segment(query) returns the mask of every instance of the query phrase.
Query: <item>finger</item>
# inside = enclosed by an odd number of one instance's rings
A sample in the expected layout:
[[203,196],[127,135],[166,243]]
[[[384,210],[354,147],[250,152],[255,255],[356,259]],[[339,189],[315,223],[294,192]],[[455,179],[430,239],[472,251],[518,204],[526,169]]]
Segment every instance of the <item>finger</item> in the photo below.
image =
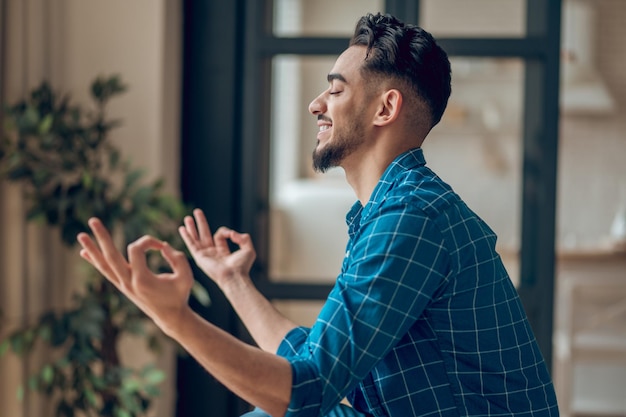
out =
[[139,272],[143,272],[149,270],[146,258],[146,252],[150,250],[160,250],[164,247],[164,242],[152,236],[146,235],[129,244],[127,248],[130,265],[133,270]]
[[193,239],[190,235],[186,227],[181,225],[178,229],[179,234],[187,247],[192,252],[198,249],[198,245],[196,244],[197,240]]
[[230,239],[240,247],[241,249],[254,250],[254,246],[252,242],[251,236],[247,233],[239,233],[235,231],[231,231]]
[[116,273],[112,270],[104,259],[96,243],[85,233],[80,233],[77,237],[77,239],[82,248],[79,255],[88,262],[117,287],[120,288],[120,281]]
[[186,230],[187,235],[192,239],[196,241],[200,239],[198,234],[196,225],[193,217],[189,216],[185,216],[183,220],[184,226]]
[[[96,258],[96,260],[100,261],[99,257],[103,258],[102,261],[107,263],[108,267],[112,270],[118,279],[125,279],[129,277],[129,266],[125,258],[115,246],[112,238],[110,234],[99,219],[95,218],[90,218],[88,223],[93,233],[97,243],[100,249],[101,255]],[[90,251],[90,255],[94,255],[94,251]]]
[[93,264],[92,260],[89,255],[89,254],[85,249],[81,249],[79,253],[80,256],[90,263]]
[[230,249],[228,245],[228,241],[231,237],[232,230],[228,228],[224,227],[220,227],[216,232],[213,237],[215,245],[219,252],[224,253],[230,253]]
[[200,209],[195,209],[193,212],[196,223],[201,241],[206,244],[211,246],[214,244],[210,228],[207,220],[202,210]]

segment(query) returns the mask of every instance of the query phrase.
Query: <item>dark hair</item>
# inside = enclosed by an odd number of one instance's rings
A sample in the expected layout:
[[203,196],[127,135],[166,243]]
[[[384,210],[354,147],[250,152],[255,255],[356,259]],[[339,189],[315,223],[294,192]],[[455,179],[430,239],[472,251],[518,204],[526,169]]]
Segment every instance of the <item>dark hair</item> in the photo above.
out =
[[420,98],[426,102],[431,112],[431,128],[439,122],[445,110],[451,91],[451,69],[447,54],[436,42],[432,35],[418,26],[407,24],[388,14],[384,15],[369,13],[359,19],[349,46],[362,45],[367,47],[366,61],[362,67],[364,71],[398,78],[408,83]]

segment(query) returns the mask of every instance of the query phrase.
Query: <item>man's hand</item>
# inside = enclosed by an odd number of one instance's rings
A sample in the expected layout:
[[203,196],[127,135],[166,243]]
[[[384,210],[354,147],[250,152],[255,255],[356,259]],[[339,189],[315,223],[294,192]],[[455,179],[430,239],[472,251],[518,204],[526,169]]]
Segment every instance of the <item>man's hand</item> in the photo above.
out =
[[[114,245],[112,237],[98,218],[91,218],[88,223],[95,237],[95,242],[85,233],[81,233],[76,237],[82,248],[80,255],[97,269],[113,284],[153,320],[160,327],[167,333],[172,326],[176,326],[177,321],[188,307],[188,301],[193,281],[192,271],[185,254],[172,248],[168,243],[159,240],[151,236],[145,236],[128,245],[128,262]],[[146,253],[150,250],[159,250],[174,272],[169,273],[155,274],[149,268],[146,261]]]
[[[256,253],[249,235],[239,233],[224,227],[218,229],[216,233],[212,235],[207,221],[202,211],[196,208],[193,213],[193,219],[190,215],[184,218],[184,226],[179,227],[179,233],[187,246],[197,265],[210,277],[214,280],[224,293],[256,342],[264,350],[274,353],[282,340],[289,330],[293,329],[296,325],[277,311],[274,307],[255,287],[250,277],[250,270],[256,257]],[[228,244],[229,240],[239,246],[237,250],[231,251]]]
[[[249,277],[250,270],[256,257],[256,253],[249,235],[239,233],[224,227],[219,228],[213,236],[204,213],[199,209],[194,209],[192,217],[187,215],[184,219],[184,226],[179,226],[179,232],[182,238],[199,268],[215,281],[222,289],[236,277]],[[238,245],[239,249],[235,251],[231,251],[228,244],[229,240]]]

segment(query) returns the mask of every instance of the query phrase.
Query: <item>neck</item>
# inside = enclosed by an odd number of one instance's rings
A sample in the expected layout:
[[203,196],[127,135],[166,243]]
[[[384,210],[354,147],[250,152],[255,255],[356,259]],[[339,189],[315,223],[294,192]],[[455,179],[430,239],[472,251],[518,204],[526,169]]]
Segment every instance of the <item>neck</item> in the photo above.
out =
[[[354,191],[361,204],[365,206],[369,200],[374,189],[378,183],[384,172],[397,156],[420,145],[418,144],[388,147],[381,147],[353,153],[343,161],[341,165],[345,172],[347,181]],[[378,143],[386,143],[382,141]],[[398,141],[395,143],[402,143]]]
[[377,162],[373,159],[369,161],[363,160],[356,164],[348,164],[342,165],[345,172],[347,181],[354,191],[361,205],[365,206],[369,200],[372,193],[384,171],[391,161],[387,164],[381,163],[374,163]]

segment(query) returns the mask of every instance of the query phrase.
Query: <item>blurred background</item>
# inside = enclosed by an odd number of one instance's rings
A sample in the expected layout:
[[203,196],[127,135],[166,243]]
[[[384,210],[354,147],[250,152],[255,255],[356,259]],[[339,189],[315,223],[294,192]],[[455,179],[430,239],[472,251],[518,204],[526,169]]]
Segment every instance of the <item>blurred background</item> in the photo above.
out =
[[[312,172],[310,161],[317,128],[306,106],[327,85],[326,74],[347,43],[357,19],[366,12],[388,12],[431,31],[451,57],[454,89],[442,123],[433,130],[423,146],[427,162],[499,235],[499,250],[519,291],[554,377],[563,415],[626,415],[626,81],[626,0],[237,0],[230,2],[203,0],[107,0],[0,0],[0,99],[4,105],[14,103],[43,80],[85,102],[90,81],[97,75],[120,74],[130,89],[109,106],[109,116],[124,120],[111,139],[152,177],[165,177],[167,191],[206,211],[212,226],[224,225],[251,232],[260,255],[252,273],[259,287],[283,312],[303,324],[311,324],[340,267],[346,238],[345,213],[355,200],[339,168],[322,175]],[[81,281],[76,251],[59,246],[56,232],[25,222],[23,189],[4,182],[0,186],[0,306],[7,324],[0,331],[27,323],[43,309],[66,305]],[[151,416],[236,416],[248,408],[187,357],[171,346],[154,360],[168,373]],[[47,399],[26,391],[24,401],[17,401],[15,391],[37,364],[37,356],[24,362],[8,355],[0,358],[0,416],[24,417],[49,416]],[[210,306],[193,305],[206,318],[244,339],[249,338],[227,304],[206,277],[200,278],[213,298]],[[129,339],[122,352],[125,362],[146,361],[145,352]]]

